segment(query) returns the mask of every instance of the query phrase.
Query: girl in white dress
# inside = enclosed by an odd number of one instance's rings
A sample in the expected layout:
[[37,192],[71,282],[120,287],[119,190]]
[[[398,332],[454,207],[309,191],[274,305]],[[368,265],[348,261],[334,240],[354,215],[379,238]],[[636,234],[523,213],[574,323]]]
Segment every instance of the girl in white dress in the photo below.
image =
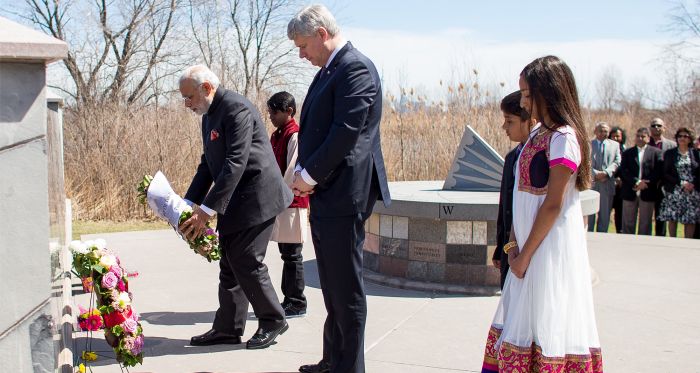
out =
[[535,60],[526,66],[520,76],[521,104],[538,123],[533,129],[518,161],[515,177],[517,181],[513,191],[513,228],[511,232],[511,242],[505,245],[511,269],[507,276],[499,305],[488,337],[482,373],[507,372],[530,372],[602,373],[602,360],[594,313],[590,271],[579,191],[589,188],[591,183],[590,149],[580,110],[578,95],[573,76],[568,66],[557,57],[547,56]]

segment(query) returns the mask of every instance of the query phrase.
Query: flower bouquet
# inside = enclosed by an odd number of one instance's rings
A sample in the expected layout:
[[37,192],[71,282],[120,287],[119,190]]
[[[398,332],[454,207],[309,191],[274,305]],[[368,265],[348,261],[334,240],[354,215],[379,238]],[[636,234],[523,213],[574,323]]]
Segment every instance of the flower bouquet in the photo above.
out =
[[192,250],[206,258],[209,262],[213,261],[220,260],[221,256],[218,233],[211,226],[207,221],[205,234],[189,241],[182,233],[179,228],[180,224],[188,219],[192,216],[193,210],[190,204],[174,192],[165,176],[159,170],[155,176],[145,175],[141,182],[137,185],[138,198],[141,203],[149,205],[156,215],[166,220],[173,228],[188,244]]
[[[132,295],[129,291],[129,276],[121,265],[118,257],[106,249],[106,242],[101,240],[83,242],[74,240],[70,245],[73,255],[73,269],[82,279],[92,278],[93,290],[91,296],[91,302],[95,300],[97,307],[86,310],[81,307],[78,322],[81,329],[88,332],[91,338],[92,331],[104,329],[106,342],[113,348],[116,355],[117,361],[127,367],[131,367],[143,363],[143,330],[138,317],[131,309]],[[81,355],[84,361],[93,361],[97,355],[86,346],[86,351]]]

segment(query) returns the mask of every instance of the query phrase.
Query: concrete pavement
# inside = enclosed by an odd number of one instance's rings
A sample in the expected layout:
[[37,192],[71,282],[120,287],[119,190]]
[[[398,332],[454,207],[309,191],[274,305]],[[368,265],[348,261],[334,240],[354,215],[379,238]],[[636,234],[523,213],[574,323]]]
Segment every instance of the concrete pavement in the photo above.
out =
[[[296,372],[299,365],[320,360],[322,327],[325,315],[312,244],[306,243],[304,253],[309,309],[306,317],[291,319],[289,331],[277,339],[277,344],[265,350],[249,351],[240,346],[189,347],[189,338],[210,328],[217,305],[218,266],[197,256],[170,230],[90,235],[83,239],[105,237],[109,247],[117,251],[125,268],[139,272],[139,276],[130,282],[136,312],[141,313],[146,341],[144,365],[129,369],[134,372]],[[700,365],[695,354],[700,346],[700,321],[697,317],[700,306],[700,241],[680,239],[589,233],[589,252],[597,277],[594,293],[598,324],[606,372],[683,372],[700,373]],[[365,346],[367,372],[390,373],[480,372],[485,340],[499,297],[450,296],[397,289],[366,283],[368,298],[368,316]],[[92,364],[93,372],[120,372],[112,353],[99,332],[93,342],[93,349],[105,351],[107,356]],[[274,284],[279,289],[281,265],[276,243],[270,243],[266,259]],[[244,341],[254,333],[256,326],[251,310]],[[84,349],[84,333],[75,333],[77,355]],[[88,306],[89,296],[83,293],[75,297],[76,304]]]

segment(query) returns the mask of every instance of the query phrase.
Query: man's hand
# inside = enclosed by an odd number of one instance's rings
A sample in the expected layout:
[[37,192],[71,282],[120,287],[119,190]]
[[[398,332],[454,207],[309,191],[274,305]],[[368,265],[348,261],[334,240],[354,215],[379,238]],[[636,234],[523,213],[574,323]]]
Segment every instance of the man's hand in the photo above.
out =
[[301,176],[300,172],[298,170],[294,175],[292,186],[292,190],[295,196],[299,196],[304,197],[308,195],[313,193],[313,186],[306,183]]
[[595,180],[600,182],[604,181],[608,179],[608,175],[605,172],[601,171],[596,171],[595,178],[594,176]]
[[180,225],[180,230],[190,242],[192,240],[204,234],[206,228],[206,224],[210,218],[210,216],[200,208],[198,206],[193,212],[192,216]]
[[694,190],[694,184],[690,182],[685,182],[683,186],[686,192],[690,193],[691,192]]
[[501,261],[496,259],[492,259],[493,266],[496,268],[500,269],[501,267]]
[[644,190],[648,188],[648,180],[641,180],[635,185],[634,189],[635,191],[639,191]]

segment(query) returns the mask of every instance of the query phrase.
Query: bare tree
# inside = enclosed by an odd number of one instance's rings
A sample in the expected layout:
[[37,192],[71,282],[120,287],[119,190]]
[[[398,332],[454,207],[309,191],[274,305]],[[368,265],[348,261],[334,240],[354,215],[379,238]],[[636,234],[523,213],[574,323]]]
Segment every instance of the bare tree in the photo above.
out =
[[619,76],[621,76],[619,69],[613,66],[609,66],[604,69],[599,78],[596,88],[600,109],[607,113],[611,112],[617,108],[621,97],[621,89],[619,80]]
[[181,54],[166,50],[166,45],[174,28],[180,6],[178,0],[90,0],[55,1],[51,0],[25,0],[28,13],[26,17],[47,33],[66,42],[70,48],[64,64],[74,83],[74,90],[61,88],[79,104],[102,102],[107,100],[131,104],[152,97],[158,81],[173,73],[162,71],[155,77],[156,66]]
[[675,3],[668,16],[668,22],[665,27],[666,31],[678,39],[674,43],[670,44],[668,50],[674,59],[680,59],[696,65],[700,62],[700,0],[696,0],[689,3],[681,0]]
[[296,0],[230,0],[222,4],[215,0],[190,0],[190,21],[191,31],[200,57],[210,68],[219,73],[221,79],[233,89],[245,95],[254,97],[275,86],[295,84],[299,69],[304,69],[304,65],[295,55],[295,47],[286,37],[286,26],[297,6]]

